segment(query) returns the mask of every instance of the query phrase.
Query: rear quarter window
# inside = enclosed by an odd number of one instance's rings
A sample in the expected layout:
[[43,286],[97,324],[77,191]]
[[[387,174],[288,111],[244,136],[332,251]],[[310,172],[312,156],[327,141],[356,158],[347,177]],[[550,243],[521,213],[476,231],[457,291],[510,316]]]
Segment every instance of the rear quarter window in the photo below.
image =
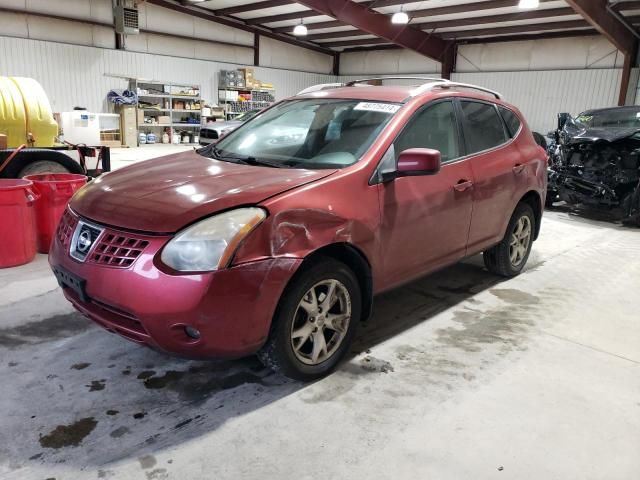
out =
[[509,135],[511,138],[515,137],[519,130],[521,126],[521,122],[517,115],[509,109],[502,107],[498,107],[500,113],[507,127]]

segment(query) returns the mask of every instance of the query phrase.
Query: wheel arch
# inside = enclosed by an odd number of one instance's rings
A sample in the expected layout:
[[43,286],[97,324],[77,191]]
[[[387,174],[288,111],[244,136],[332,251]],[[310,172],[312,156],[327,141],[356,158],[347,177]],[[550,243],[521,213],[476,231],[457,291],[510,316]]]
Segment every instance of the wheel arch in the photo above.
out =
[[539,193],[533,190],[530,190],[520,199],[518,203],[525,203],[529,205],[532,209],[534,213],[535,218],[534,241],[538,238],[540,230],[543,208],[542,199]]
[[[360,285],[362,296],[362,320],[366,320],[371,316],[373,308],[373,282],[371,265],[365,254],[357,247],[347,242],[339,242],[323,246],[311,252],[305,257],[296,274],[303,271],[323,258],[329,257],[339,261],[347,265],[354,273]],[[290,281],[295,281],[295,276]]]

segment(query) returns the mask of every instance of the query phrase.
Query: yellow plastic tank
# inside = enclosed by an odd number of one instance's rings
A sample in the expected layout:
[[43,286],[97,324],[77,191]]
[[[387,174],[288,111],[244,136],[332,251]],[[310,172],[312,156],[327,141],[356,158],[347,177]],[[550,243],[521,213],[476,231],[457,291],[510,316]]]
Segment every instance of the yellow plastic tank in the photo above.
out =
[[0,133],[7,136],[8,147],[16,147],[26,142],[26,114],[22,95],[16,84],[8,77],[0,76]]
[[30,146],[41,147],[48,147],[53,146],[55,139],[58,134],[58,126],[53,117],[52,110],[47,96],[41,85],[35,80],[31,78],[21,77],[10,77],[13,82],[18,88],[22,94],[26,118],[26,129],[27,139]]

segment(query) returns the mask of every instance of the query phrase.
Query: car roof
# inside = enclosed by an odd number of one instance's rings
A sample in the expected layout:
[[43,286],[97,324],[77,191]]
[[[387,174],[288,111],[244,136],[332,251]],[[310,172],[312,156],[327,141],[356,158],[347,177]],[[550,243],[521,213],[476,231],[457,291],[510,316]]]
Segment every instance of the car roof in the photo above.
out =
[[454,93],[459,94],[463,92],[465,96],[483,100],[498,101],[495,103],[504,103],[497,100],[496,94],[476,90],[471,86],[466,88],[462,86],[450,85],[444,83],[436,86],[441,88],[422,89],[425,84],[405,85],[391,85],[379,86],[359,84],[356,86],[348,86],[324,89],[296,95],[292,98],[312,98],[345,99],[400,103],[404,103],[418,96],[439,97]]

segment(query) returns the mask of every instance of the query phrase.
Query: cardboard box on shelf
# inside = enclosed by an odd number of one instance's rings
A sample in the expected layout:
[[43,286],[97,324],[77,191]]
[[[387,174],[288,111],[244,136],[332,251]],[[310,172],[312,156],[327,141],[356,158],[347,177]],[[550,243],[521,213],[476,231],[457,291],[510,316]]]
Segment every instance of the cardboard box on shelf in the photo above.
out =
[[158,116],[157,118],[158,124],[170,124],[171,122],[171,117],[169,116]]
[[142,109],[137,109],[137,124],[140,125],[144,124],[144,110]]
[[4,134],[0,134],[0,149],[6,149],[8,144],[7,137],[8,136]]

